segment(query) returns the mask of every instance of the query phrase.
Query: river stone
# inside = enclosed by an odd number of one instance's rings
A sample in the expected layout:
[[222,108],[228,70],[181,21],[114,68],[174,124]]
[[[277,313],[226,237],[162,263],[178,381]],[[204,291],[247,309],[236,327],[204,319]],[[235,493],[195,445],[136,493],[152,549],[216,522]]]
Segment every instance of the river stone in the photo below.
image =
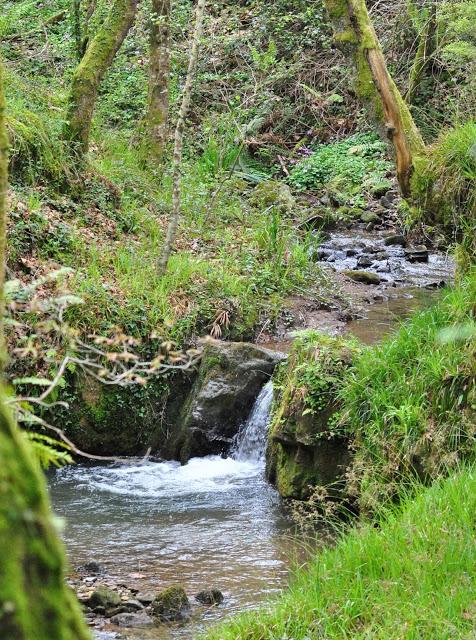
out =
[[190,603],[183,587],[179,586],[172,586],[159,593],[153,601],[151,606],[153,616],[164,622],[172,622],[187,619],[190,608]]
[[369,212],[363,212],[360,217],[360,220],[365,223],[375,223],[379,222],[380,219],[378,215],[374,212],[367,211]]
[[381,278],[376,274],[371,272],[363,271],[344,271],[343,274],[353,280],[362,283],[370,285],[377,285],[381,283]]
[[384,245],[387,246],[401,246],[405,247],[407,243],[406,244],[406,240],[404,236],[400,234],[394,234],[384,238]]
[[357,266],[360,270],[360,268],[364,268],[364,269],[369,267],[373,264],[374,260],[374,259],[367,255],[362,255],[364,256],[360,256],[357,260]]
[[90,575],[101,575],[105,573],[105,569],[103,565],[95,561],[90,561],[86,563],[77,567],[77,571],[89,574]]
[[202,604],[207,605],[218,605],[222,603],[224,599],[223,593],[219,589],[214,588],[210,589],[206,589],[201,591],[195,595],[195,599]]
[[121,603],[121,599],[118,593],[107,587],[103,586],[99,586],[91,595],[88,600],[87,604],[90,608],[94,609],[97,607],[103,607],[107,609],[113,607],[117,606]]
[[418,245],[418,246],[405,249],[405,255],[407,260],[412,263],[419,262],[428,262],[429,258],[429,252],[426,246],[422,245]]
[[240,427],[249,414],[259,393],[272,374],[276,366],[286,356],[251,344],[206,340],[199,371],[191,392],[183,408],[179,423],[181,427],[171,440],[168,451],[168,455],[185,463],[192,457],[202,457],[208,455],[219,455],[227,453]]
[[152,618],[144,612],[138,613],[120,613],[111,617],[110,621],[114,624],[121,627],[135,628],[142,627],[150,626],[154,623]]

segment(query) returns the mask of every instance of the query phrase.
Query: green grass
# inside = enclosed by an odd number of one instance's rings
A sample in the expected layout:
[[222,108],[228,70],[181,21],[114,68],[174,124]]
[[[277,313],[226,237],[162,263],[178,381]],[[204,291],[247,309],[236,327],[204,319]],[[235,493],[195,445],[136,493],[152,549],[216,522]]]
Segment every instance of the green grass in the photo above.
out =
[[265,608],[239,616],[206,634],[207,640],[306,640],[322,638],[328,640],[444,640],[473,638],[476,615],[476,546],[474,542],[474,524],[476,516],[476,475],[473,469],[459,471],[451,478],[440,482],[381,518],[378,528],[370,525],[353,529],[339,540],[334,548],[320,552],[305,570],[299,570],[283,597]]
[[476,275],[474,271],[456,288],[448,290],[437,305],[416,315],[401,326],[400,330],[377,346],[365,350],[356,359],[341,387],[339,394],[342,406],[340,424],[346,435],[353,438],[356,453],[352,468],[357,480],[357,494],[361,509],[372,510],[380,503],[397,496],[406,483],[412,483],[416,477],[426,482],[433,480],[459,464],[462,459],[473,457],[476,445],[476,336],[475,325]]
[[429,149],[426,157],[418,160],[415,174],[412,180],[412,185],[419,208],[415,210],[413,222],[421,222],[431,225],[436,224],[442,226],[448,235],[452,236],[455,241],[460,243],[460,263],[463,270],[467,270],[476,257],[476,121],[470,120],[465,123],[443,132],[438,139]]

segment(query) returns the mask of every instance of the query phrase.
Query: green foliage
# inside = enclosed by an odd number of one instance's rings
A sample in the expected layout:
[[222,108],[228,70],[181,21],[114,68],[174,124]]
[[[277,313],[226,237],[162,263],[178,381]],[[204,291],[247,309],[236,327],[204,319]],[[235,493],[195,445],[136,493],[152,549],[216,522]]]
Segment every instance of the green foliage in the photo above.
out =
[[383,515],[376,526],[355,527],[338,541],[335,546],[319,552],[306,568],[297,571],[288,591],[266,608],[241,615],[213,629],[204,636],[209,640],[261,640],[325,638],[329,640],[402,640],[447,640],[451,638],[471,638],[474,627],[474,594],[476,587],[476,548],[474,544],[474,523],[476,511],[476,475],[473,469],[463,471],[423,492],[413,501],[406,499],[401,509],[390,511]]
[[74,462],[70,454],[70,447],[59,441],[44,434],[33,432],[26,432],[25,435],[31,443],[34,454],[43,469],[47,469],[52,466],[60,467]]
[[386,146],[378,137],[372,134],[355,134],[347,139],[327,145],[319,145],[310,157],[302,160],[293,168],[289,180],[290,184],[299,190],[317,190],[326,189],[339,204],[356,205],[365,204],[364,195],[381,185],[390,169],[391,165],[385,157]]
[[360,350],[357,342],[350,338],[334,338],[315,331],[306,331],[299,335],[293,345],[294,363],[291,381],[291,396],[298,399],[303,405],[303,415],[308,413],[315,414],[337,404],[337,395],[343,381],[343,373]]
[[416,221],[442,225],[461,245],[461,266],[465,268],[476,259],[476,122],[469,121],[443,133],[430,149],[426,157],[419,160],[412,183],[413,190],[419,209],[415,212]]

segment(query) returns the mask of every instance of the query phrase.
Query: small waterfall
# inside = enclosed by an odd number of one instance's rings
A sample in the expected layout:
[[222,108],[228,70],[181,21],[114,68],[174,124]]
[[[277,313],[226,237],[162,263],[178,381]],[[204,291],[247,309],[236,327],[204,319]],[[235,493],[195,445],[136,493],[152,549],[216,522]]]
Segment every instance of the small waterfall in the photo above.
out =
[[243,427],[238,435],[232,454],[233,459],[239,461],[261,462],[264,458],[266,447],[267,435],[273,398],[273,385],[270,380],[263,388],[258,396],[251,413]]

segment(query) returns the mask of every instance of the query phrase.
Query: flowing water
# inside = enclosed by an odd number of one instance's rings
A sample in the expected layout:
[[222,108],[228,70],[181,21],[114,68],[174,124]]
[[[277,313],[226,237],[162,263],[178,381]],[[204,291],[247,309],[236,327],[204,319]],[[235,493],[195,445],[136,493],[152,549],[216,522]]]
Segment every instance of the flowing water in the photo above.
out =
[[[50,483],[55,512],[66,520],[64,535],[71,563],[75,566],[93,559],[104,565],[109,577],[142,591],[157,591],[173,584],[182,584],[191,596],[206,587],[217,587],[225,593],[225,605],[208,612],[207,618],[219,617],[253,606],[280,590],[286,584],[292,559],[298,551],[299,544],[290,535],[290,525],[283,512],[277,494],[264,480],[264,455],[267,429],[273,393],[272,384],[268,383],[262,391],[249,418],[238,437],[232,456],[226,459],[213,456],[192,460],[185,466],[172,462],[103,466],[78,465],[58,470]],[[149,632],[137,631],[139,638],[194,637],[202,620],[180,628],[162,628]]]

